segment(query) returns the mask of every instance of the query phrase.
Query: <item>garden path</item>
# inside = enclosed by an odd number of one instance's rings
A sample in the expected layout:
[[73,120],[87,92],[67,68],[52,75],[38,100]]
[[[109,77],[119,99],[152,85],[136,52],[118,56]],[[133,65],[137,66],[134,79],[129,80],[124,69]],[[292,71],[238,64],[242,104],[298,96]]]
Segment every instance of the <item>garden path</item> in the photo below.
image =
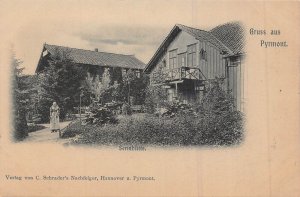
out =
[[[65,139],[59,138],[59,132],[55,132],[51,133],[50,126],[50,124],[41,124],[47,128],[45,128],[34,132],[30,132],[28,137],[22,141],[25,142],[50,142],[61,143],[65,143],[69,141],[69,139]],[[60,125],[61,129],[65,128],[67,126],[71,123],[71,121],[67,121],[65,122],[61,122]]]

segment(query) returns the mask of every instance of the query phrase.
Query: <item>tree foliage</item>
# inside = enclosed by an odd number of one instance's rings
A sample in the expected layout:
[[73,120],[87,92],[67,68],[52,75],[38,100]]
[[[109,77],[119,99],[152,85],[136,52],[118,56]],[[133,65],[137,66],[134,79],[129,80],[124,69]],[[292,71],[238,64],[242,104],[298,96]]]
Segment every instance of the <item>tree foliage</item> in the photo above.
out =
[[123,78],[122,91],[121,93],[124,100],[124,101],[128,102],[129,105],[135,105],[133,104],[141,105],[145,103],[146,93],[146,89],[148,85],[149,81],[149,80],[148,76],[142,73],[141,73],[140,77],[137,76],[134,70],[128,70],[126,74]]
[[28,130],[26,118],[26,107],[28,103],[29,99],[29,94],[27,90],[26,89],[26,85],[22,79],[22,72],[24,68],[22,67],[21,66],[22,62],[20,60],[16,58],[14,53],[12,53],[11,57],[12,79],[12,86],[13,108],[13,123],[14,121],[13,130],[13,139],[17,141],[24,139],[28,134]]
[[103,104],[108,103],[113,101],[117,102],[122,103],[126,102],[132,104],[137,104],[139,105],[144,104],[146,93],[146,87],[148,83],[148,77],[142,74],[138,78],[134,70],[129,69],[125,75],[119,77],[122,68],[105,68],[103,72],[99,72],[101,76],[97,75],[94,77],[87,77],[86,83],[88,88],[91,90],[92,95],[94,95],[95,99],[99,101]]
[[81,92],[87,92],[82,99],[82,103],[85,104],[89,102],[89,92],[82,82],[85,77],[85,69],[78,65],[74,63],[66,56],[55,56],[50,60],[48,60],[49,66],[45,68],[43,72],[38,75],[39,84],[40,84],[39,90],[39,94],[38,113],[42,115],[42,122],[49,122],[49,109],[54,101],[59,105],[60,109],[60,118],[64,120],[66,113],[72,112],[75,106],[79,106],[80,96]]
[[234,98],[228,93],[222,89],[222,84],[223,82],[220,78],[215,80],[211,81],[207,92],[204,97],[198,109],[198,111],[203,129],[202,135],[195,137],[195,140],[201,140],[197,138],[207,139],[203,144],[214,144],[216,139],[220,145],[225,145],[234,143],[238,143],[242,140],[243,136],[243,115],[241,112],[237,111],[234,105]]
[[87,87],[96,100],[99,101],[107,94],[109,87],[110,89],[111,78],[109,70],[109,68],[104,68],[101,79],[99,75],[98,74],[95,78],[88,75],[87,76],[85,80],[85,83]]
[[164,85],[165,75],[163,71],[163,68],[160,64],[155,71],[151,74],[151,84],[148,85],[145,91],[146,93],[146,97],[145,101],[146,111],[149,113],[154,113],[156,108],[165,107],[163,106],[167,105],[167,94],[166,89],[163,88]]

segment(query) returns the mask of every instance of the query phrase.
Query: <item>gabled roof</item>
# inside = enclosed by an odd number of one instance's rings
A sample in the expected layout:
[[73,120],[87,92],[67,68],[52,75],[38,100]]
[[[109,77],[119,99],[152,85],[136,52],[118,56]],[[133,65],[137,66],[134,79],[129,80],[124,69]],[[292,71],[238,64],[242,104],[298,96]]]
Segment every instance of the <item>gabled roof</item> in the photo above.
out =
[[244,52],[244,30],[242,26],[239,22],[230,22],[232,23],[228,23],[221,25],[220,25],[214,28],[210,31],[215,37],[223,43],[235,54],[245,53]]
[[168,47],[170,44],[178,34],[179,32],[184,31],[188,33],[197,39],[203,41],[208,42],[218,48],[218,49],[226,54],[231,55],[235,55],[238,48],[237,46],[243,46],[240,44],[236,44],[234,48],[232,43],[236,42],[243,43],[243,40],[237,40],[241,37],[239,36],[232,36],[237,39],[236,40],[230,41],[225,42],[226,38],[226,34],[225,36],[221,35],[226,32],[226,33],[230,34],[229,32],[242,34],[240,32],[230,31],[226,29],[232,26],[219,26],[215,28],[211,31],[207,31],[194,28],[179,24],[176,24],[168,35],[157,50],[156,52],[149,62],[146,66],[144,72],[149,73],[150,73],[153,68],[157,63],[161,57],[166,51]]
[[222,51],[229,53],[233,52],[225,45],[220,41],[211,33],[207,31],[194,28],[179,24],[175,25],[177,26],[182,30],[190,34],[195,37],[195,38],[199,40],[208,42],[216,47]]
[[[133,55],[127,55],[111,53],[94,51],[67,47],[54,45],[44,44],[43,51],[43,52],[46,51],[51,55],[61,54],[66,53],[68,58],[74,62],[74,63],[90,65],[106,66],[115,67],[129,68],[136,69],[144,69],[145,65],[143,62],[138,59]],[[41,61],[40,60],[36,70],[37,71]],[[42,55],[41,58],[43,58]]]

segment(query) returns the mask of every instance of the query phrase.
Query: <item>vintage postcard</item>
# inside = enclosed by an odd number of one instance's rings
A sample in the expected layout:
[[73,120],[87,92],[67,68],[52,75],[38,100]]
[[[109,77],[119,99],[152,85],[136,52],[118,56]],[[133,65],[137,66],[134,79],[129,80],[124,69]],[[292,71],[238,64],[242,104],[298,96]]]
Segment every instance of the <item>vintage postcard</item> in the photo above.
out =
[[159,1],[116,0],[60,1],[56,0],[44,1],[29,0],[25,1],[0,1],[0,28],[2,40],[0,47],[1,79],[0,196],[226,196],[300,196],[300,150],[299,105],[300,3],[296,1],[177,1],[173,0]]

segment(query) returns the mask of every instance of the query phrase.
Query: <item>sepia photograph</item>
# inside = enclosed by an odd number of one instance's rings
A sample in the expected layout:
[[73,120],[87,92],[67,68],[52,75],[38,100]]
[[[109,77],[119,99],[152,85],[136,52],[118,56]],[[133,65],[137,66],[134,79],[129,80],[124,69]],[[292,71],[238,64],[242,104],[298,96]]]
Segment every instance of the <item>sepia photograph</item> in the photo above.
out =
[[[52,142],[71,145],[86,144],[128,146],[222,146],[239,145],[244,139],[243,123],[244,119],[244,83],[245,51],[244,30],[241,22],[228,22],[219,25],[209,30],[177,24],[165,35],[160,38],[161,42],[153,44],[157,49],[153,51],[149,50],[152,55],[146,63],[136,57],[139,51],[122,49],[110,51],[104,51],[100,48],[95,48],[90,50],[65,46],[60,43],[55,44],[40,43],[42,49],[37,56],[37,63],[34,74],[23,74],[23,63],[14,54],[12,58],[13,78],[12,83],[14,102],[13,110],[14,114],[14,140],[28,143],[35,142]],[[137,36],[148,30],[129,27],[134,33],[128,33],[127,41],[116,33],[112,32],[114,36],[99,40],[110,43],[119,42],[129,43],[139,41]],[[87,36],[90,42],[94,42],[92,36]]]

